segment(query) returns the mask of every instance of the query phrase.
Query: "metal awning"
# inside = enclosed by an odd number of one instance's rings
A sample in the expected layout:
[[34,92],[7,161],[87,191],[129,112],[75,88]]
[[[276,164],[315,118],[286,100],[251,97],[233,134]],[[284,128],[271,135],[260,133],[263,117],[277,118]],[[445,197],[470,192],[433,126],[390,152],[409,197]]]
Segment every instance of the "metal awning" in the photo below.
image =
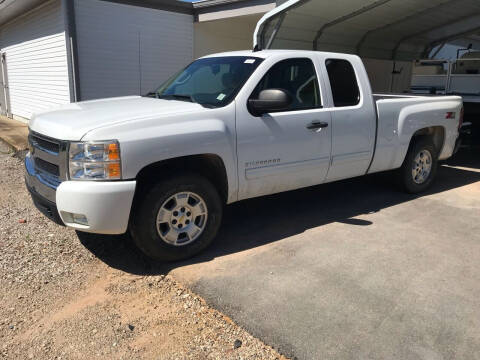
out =
[[480,0],[297,0],[288,0],[264,15],[257,25],[254,35],[254,47],[261,49],[273,48],[282,49],[304,49],[353,53],[363,57],[381,59],[410,60],[426,56],[435,46],[465,38],[477,39],[476,34],[480,33]]

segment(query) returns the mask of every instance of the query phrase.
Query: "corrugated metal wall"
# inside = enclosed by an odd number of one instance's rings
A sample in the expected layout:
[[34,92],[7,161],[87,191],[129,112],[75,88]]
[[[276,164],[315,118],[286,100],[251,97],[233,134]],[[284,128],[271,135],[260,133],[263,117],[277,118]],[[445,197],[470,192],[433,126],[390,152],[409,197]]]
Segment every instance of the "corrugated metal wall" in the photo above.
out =
[[252,35],[255,29],[256,24],[263,14],[251,14],[237,17],[194,23],[194,29],[195,49],[194,54],[195,58],[218,52],[237,50],[247,50],[252,49]]
[[193,17],[190,15],[112,3],[96,0],[75,0],[75,6],[77,33],[78,59],[81,100],[118,96],[143,94],[154,89],[193,59]]
[[55,0],[44,5],[30,13],[0,28],[0,45],[1,51],[6,53],[11,114],[29,119],[34,112],[41,111],[61,104],[70,103],[70,96],[64,24],[60,0]]

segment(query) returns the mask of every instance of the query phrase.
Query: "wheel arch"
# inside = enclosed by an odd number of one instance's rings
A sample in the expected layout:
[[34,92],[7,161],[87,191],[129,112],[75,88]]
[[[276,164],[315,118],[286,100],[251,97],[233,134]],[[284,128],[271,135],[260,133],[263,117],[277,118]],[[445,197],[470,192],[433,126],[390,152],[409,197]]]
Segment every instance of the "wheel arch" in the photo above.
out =
[[412,146],[413,142],[419,137],[429,138],[433,143],[437,152],[437,157],[441,154],[445,141],[445,136],[446,130],[444,126],[438,125],[440,126],[432,126],[426,127],[419,129],[413,133],[412,138],[411,136],[409,147]]
[[408,150],[412,147],[416,140],[423,137],[431,139],[434,145],[435,149],[437,153],[437,157],[439,158],[444,148],[446,139],[446,130],[444,126],[440,125],[436,125],[434,126],[428,126],[420,128],[414,131],[410,137],[405,138],[405,142],[400,144],[398,150],[397,148],[394,164],[391,168],[394,169],[399,168],[404,162],[408,153]]
[[226,203],[229,195],[229,186],[227,172],[225,164],[223,160],[219,155],[210,153],[205,154],[189,155],[158,161],[145,166],[139,171],[136,177],[137,184],[136,195],[143,192],[156,183],[163,177],[171,174],[178,173],[192,172],[200,174],[209,180],[216,187],[223,202]]

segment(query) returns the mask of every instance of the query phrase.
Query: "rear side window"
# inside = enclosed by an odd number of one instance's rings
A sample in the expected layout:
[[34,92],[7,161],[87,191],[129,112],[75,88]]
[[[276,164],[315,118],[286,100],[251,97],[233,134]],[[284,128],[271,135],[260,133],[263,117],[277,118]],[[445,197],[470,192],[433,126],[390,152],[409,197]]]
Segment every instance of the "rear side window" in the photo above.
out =
[[360,93],[353,66],[348,61],[341,59],[329,59],[325,61],[328,74],[335,107],[353,106],[358,104],[360,100]]
[[295,58],[281,61],[272,66],[264,76],[257,86],[252,94],[252,98],[258,98],[259,93],[263,90],[268,89],[279,88],[288,92],[292,96],[293,101],[288,111],[309,109],[321,107],[320,94],[319,87],[314,65],[310,59],[304,58]]

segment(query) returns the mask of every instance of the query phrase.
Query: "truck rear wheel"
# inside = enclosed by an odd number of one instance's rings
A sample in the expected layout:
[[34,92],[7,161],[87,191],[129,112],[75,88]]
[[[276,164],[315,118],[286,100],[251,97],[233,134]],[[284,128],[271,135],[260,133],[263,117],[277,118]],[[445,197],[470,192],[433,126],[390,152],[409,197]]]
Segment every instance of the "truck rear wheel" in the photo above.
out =
[[410,146],[403,164],[399,171],[399,177],[405,190],[410,193],[419,193],[425,191],[433,182],[436,175],[438,163],[438,157],[436,149],[433,143],[429,138],[423,137],[419,137],[412,140]]
[[214,239],[218,231],[221,221],[223,209],[223,204],[215,187],[204,177],[194,174],[185,174],[162,181],[156,184],[140,198],[133,213],[130,229],[134,241],[139,249],[148,256],[156,260],[167,261],[174,261],[188,258],[198,253],[207,247]]

